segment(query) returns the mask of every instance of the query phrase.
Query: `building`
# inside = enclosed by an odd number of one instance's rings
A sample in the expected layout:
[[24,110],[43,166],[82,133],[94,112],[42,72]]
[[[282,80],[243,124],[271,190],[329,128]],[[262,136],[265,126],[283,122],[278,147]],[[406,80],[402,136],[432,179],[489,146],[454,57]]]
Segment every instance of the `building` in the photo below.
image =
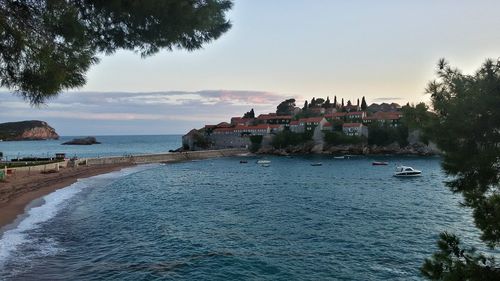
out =
[[269,124],[273,124],[273,125],[277,124],[281,124],[287,126],[288,126],[292,119],[292,115],[285,115],[281,116],[274,113],[270,113],[268,114],[262,114],[257,117],[258,122],[260,123]]
[[344,123],[342,129],[344,134],[350,136],[363,136],[368,137],[368,128],[361,123]]
[[347,113],[345,112],[336,112],[329,114],[325,115],[325,119],[326,118],[329,120],[338,120],[345,121],[346,119]]
[[236,117],[232,117],[231,120],[231,125],[236,126],[248,126],[254,124],[256,119],[254,118],[250,118]]
[[305,126],[300,124],[301,123],[297,120],[290,122],[289,127],[290,131],[296,133],[304,133],[305,129]]
[[364,117],[362,122],[366,125],[377,124],[382,125],[386,125],[392,127],[397,127],[401,125],[401,119],[403,115],[401,112],[383,112],[379,111],[381,112],[377,112],[370,116]]
[[362,121],[362,119],[366,117],[366,112],[362,111],[352,111],[354,112],[350,112],[346,113],[345,117],[346,121],[347,122]]
[[310,131],[315,129],[313,128],[319,127],[321,131],[322,130],[325,123],[326,125],[327,121],[324,117],[312,117],[308,118],[303,118],[299,119],[299,126],[303,126],[305,131]]
[[283,129],[283,125],[274,125],[264,124],[255,125],[251,126],[241,125],[233,127],[227,128],[217,128],[213,130],[212,135],[264,135],[278,132]]

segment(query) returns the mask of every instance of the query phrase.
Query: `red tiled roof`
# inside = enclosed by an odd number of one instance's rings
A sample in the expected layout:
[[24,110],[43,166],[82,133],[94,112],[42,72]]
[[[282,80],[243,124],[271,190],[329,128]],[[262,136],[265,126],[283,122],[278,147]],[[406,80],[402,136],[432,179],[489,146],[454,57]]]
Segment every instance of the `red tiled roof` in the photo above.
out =
[[274,125],[262,124],[258,124],[260,125],[250,126],[242,125],[238,125],[234,127],[228,128],[218,128],[214,129],[214,132],[228,132],[240,131],[263,130],[267,130],[268,128],[273,129],[277,129],[281,127],[281,125]]
[[345,123],[344,122],[343,127],[359,127],[364,125],[361,123]]
[[291,120],[290,125],[299,125],[299,121],[297,120],[296,121],[292,121]]
[[261,120],[265,120],[282,119],[290,119],[293,117],[289,115],[279,115],[273,114],[275,115],[269,114],[262,114],[258,116],[257,119]]
[[230,124],[226,122],[222,122],[216,125],[218,128],[226,128],[231,127],[231,124]]
[[325,117],[311,117],[309,118],[303,118],[299,119],[299,122],[310,123],[317,123],[321,122],[321,120]]
[[357,111],[353,112],[348,112],[347,115],[361,115],[365,112],[361,111]]
[[401,118],[402,117],[402,113],[398,112],[377,112],[370,116],[365,118],[365,119],[372,120],[396,120]]
[[333,125],[329,122],[326,123],[322,126],[325,127],[329,127]]

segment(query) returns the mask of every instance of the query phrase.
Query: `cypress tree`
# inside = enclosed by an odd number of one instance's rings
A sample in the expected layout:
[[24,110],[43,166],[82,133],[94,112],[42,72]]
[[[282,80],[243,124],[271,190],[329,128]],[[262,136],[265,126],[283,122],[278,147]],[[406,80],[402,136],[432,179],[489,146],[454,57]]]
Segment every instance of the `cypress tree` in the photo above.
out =
[[363,95],[361,104],[361,108],[364,112],[367,108],[367,106],[366,101],[364,96]]

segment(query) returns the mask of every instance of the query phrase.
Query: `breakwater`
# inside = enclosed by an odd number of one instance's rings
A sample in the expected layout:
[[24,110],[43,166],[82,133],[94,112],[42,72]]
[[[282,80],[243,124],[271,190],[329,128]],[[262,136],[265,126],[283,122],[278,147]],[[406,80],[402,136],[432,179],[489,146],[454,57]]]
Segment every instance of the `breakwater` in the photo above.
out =
[[129,163],[132,164],[161,163],[177,162],[222,157],[235,156],[241,154],[248,153],[248,149],[223,149],[221,150],[191,151],[185,152],[178,152],[158,154],[131,155],[129,156],[105,157],[99,158],[87,158],[78,160],[77,165],[92,165],[115,164]]

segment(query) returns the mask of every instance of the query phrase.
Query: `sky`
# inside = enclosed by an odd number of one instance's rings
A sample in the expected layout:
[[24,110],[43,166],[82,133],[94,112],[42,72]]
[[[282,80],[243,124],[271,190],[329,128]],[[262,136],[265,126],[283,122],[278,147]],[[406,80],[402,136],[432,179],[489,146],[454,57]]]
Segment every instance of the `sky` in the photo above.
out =
[[329,96],[354,100],[365,96],[368,103],[385,101],[399,103],[429,101],[425,93],[426,84],[435,78],[436,62],[444,57],[453,65],[468,73],[473,73],[485,59],[499,57],[500,35],[498,28],[500,24],[500,0],[466,0],[365,0],[342,1],[327,0],[236,0],[228,16],[234,26],[219,39],[206,45],[200,50],[189,52],[183,50],[165,51],[144,59],[132,52],[120,51],[110,56],[102,56],[100,63],[90,69],[85,87],[66,92],[39,108],[32,108],[17,96],[11,95],[7,89],[0,89],[0,122],[36,119],[48,121],[61,135],[160,134],[182,134],[193,128],[228,120],[232,116],[240,116],[253,107],[258,114],[274,111],[277,104],[287,98],[296,98],[298,106],[302,106],[304,99]]

